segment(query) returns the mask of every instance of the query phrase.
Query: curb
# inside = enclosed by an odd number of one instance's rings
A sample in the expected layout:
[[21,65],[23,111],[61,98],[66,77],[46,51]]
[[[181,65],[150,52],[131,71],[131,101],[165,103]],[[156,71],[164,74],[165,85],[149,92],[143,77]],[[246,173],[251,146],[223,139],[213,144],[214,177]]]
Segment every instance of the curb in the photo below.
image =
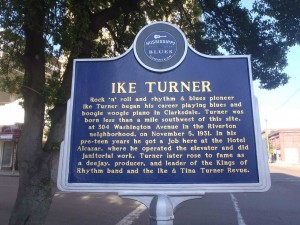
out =
[[14,173],[11,171],[1,171],[0,169],[0,176],[4,176],[17,177],[19,176],[19,172],[17,171],[14,172]]

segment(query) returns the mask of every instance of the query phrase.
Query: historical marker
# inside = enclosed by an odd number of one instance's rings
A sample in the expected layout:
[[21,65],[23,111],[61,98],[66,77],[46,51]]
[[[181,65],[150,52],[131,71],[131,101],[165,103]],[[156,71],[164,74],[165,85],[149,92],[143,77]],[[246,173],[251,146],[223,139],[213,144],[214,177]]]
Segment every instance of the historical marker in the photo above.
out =
[[269,189],[270,183],[265,146],[261,139],[257,105],[253,95],[250,56],[206,56],[189,47],[183,33],[171,24],[160,22],[146,26],[139,32],[132,47],[124,54],[119,57],[110,59],[79,59],[74,61],[73,84],[72,95],[68,105],[67,123],[65,137],[61,150],[58,183],[60,189],[66,191],[84,191],[117,192],[130,190],[139,193],[154,192],[174,193],[202,191],[206,192],[265,191]]

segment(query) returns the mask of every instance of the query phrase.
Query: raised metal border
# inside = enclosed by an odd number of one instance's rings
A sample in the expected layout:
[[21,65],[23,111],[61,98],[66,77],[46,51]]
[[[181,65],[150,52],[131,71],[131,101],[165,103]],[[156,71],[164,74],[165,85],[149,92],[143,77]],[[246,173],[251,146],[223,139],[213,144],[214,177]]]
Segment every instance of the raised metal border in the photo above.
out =
[[[236,58],[246,58],[248,62],[248,66],[250,86],[251,98],[253,109],[254,133],[255,131],[257,163],[258,168],[259,183],[243,183],[209,184],[141,184],[111,183],[68,183],[70,152],[70,145],[71,127],[74,93],[75,79],[73,79],[72,86],[72,92],[70,100],[68,101],[65,134],[64,140],[61,145],[57,184],[58,188],[63,191],[74,192],[116,192],[130,194],[163,194],[174,195],[191,194],[207,192],[263,192],[268,190],[271,186],[270,174],[269,172],[266,146],[261,136],[261,131],[259,118],[258,103],[256,98],[253,94],[252,73],[250,59],[250,55],[218,56],[209,56],[198,52],[190,46],[188,46],[191,50],[200,56],[207,58],[217,59]],[[107,61],[116,60],[128,54],[133,49],[133,45],[124,54],[114,58],[88,59],[75,59],[73,65],[73,78],[75,75],[75,66],[77,62],[84,61]]]

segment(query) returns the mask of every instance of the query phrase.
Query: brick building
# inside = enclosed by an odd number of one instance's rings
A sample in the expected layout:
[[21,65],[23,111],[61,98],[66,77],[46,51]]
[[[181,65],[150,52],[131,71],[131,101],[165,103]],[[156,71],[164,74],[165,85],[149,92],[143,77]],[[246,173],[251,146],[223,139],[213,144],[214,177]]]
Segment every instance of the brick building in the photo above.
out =
[[300,129],[280,129],[276,130],[270,130],[265,133],[268,133],[268,139],[271,147],[274,149],[273,160],[274,161],[292,164],[300,164]]

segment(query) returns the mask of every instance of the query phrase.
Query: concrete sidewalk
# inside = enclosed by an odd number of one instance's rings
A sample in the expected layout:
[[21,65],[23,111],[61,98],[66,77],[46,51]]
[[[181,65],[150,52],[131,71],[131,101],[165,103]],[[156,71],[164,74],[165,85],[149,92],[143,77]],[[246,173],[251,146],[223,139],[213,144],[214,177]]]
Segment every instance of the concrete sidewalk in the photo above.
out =
[[276,162],[274,163],[269,163],[269,166],[273,166],[285,168],[291,168],[295,169],[300,170],[300,164],[293,164],[282,162]]
[[17,171],[4,170],[0,170],[0,176],[19,176],[19,172]]

